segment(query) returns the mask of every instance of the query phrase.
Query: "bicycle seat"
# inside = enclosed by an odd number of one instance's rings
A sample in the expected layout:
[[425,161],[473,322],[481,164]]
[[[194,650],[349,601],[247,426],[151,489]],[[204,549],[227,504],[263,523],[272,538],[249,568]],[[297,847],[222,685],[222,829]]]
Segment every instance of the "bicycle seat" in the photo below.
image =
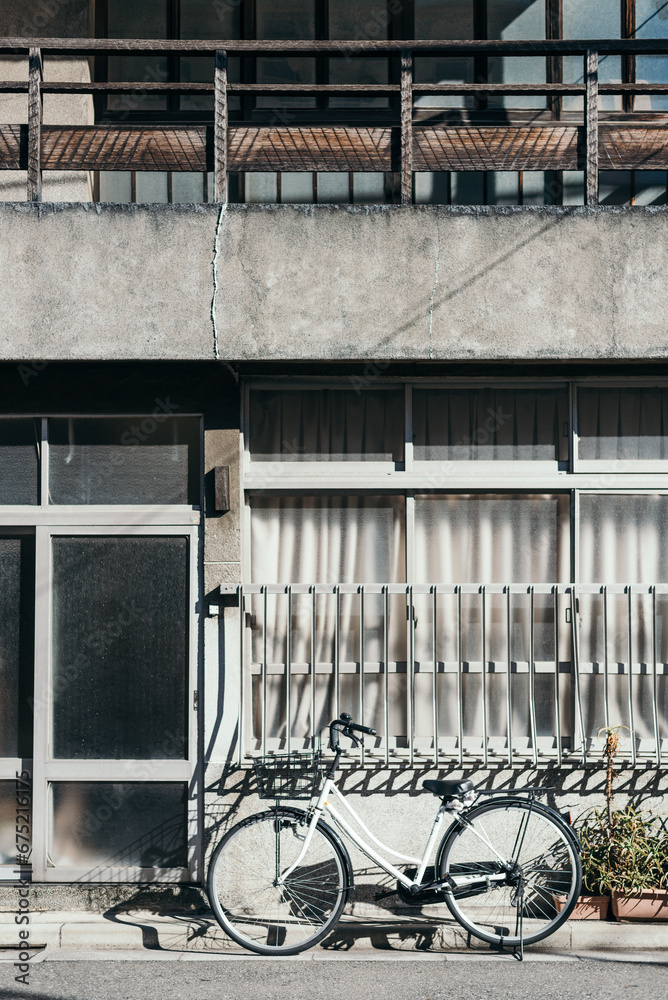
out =
[[463,794],[473,789],[473,782],[467,778],[463,780],[425,780],[423,783],[423,788],[435,795],[444,798]]

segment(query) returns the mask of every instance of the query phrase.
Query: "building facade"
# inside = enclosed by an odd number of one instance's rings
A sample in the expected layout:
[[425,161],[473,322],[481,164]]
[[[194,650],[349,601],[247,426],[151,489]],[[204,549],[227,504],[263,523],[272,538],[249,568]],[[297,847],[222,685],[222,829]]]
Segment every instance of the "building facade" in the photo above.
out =
[[[668,348],[665,292],[668,20],[655,0],[370,1],[172,0],[13,4],[0,6],[0,197],[0,380],[0,713],[0,877],[16,878],[16,772],[30,774],[30,861],[45,906],[83,896],[92,905],[145,890],[202,885],[207,853],[227,826],[258,807],[251,762],[259,754],[317,749],[321,729],[342,710],[377,729],[343,780],[392,839],[411,817],[420,844],[434,803],[419,787],[427,774],[473,775],[485,788],[544,783],[554,804],[577,814],[599,802],[604,783],[598,734],[602,726],[626,726],[620,792],[656,806],[666,786],[668,748]],[[370,905],[373,879],[360,858],[356,906]]]

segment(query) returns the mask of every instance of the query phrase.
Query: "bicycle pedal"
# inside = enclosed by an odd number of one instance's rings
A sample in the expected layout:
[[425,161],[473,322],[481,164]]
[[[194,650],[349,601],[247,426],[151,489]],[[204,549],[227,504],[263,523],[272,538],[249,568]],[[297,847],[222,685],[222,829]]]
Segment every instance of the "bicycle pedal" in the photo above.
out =
[[396,889],[392,889],[375,894],[373,898],[377,901],[390,896],[398,894]]

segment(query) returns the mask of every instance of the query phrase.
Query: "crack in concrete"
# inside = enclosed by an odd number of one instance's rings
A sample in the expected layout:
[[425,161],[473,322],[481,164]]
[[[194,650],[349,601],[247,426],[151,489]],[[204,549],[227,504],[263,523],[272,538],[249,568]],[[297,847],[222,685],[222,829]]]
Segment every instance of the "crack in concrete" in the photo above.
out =
[[432,339],[433,317],[434,301],[438,280],[438,275],[440,259],[440,239],[437,239],[437,255],[435,265],[434,281],[430,300],[429,319],[429,358],[431,361],[433,357],[432,348]]
[[[212,268],[213,288],[211,306],[211,318],[213,333],[213,352],[215,360],[221,360],[220,356],[216,309],[217,305],[218,285],[217,269],[220,252],[220,238],[223,220],[227,210],[227,203],[223,203],[220,208],[216,228],[214,244],[214,253],[212,263]],[[235,367],[226,360],[222,360],[225,366],[232,375],[237,385],[239,381],[239,374]]]
[[213,351],[215,360],[219,360],[220,356],[219,351],[218,334],[216,314],[216,307],[218,288],[217,271],[218,259],[220,251],[220,234],[224,215],[226,211],[226,204],[222,204],[219,213],[216,228],[214,244],[214,252],[212,264],[213,280],[213,291],[211,305],[211,317],[213,332]]

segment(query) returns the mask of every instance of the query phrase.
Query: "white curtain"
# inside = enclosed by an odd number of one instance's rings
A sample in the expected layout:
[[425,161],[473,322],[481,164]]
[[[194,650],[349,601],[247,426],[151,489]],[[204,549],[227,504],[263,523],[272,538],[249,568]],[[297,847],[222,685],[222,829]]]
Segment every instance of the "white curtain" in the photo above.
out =
[[565,388],[548,387],[541,389],[413,389],[413,426],[415,437],[415,460],[464,461],[547,461],[568,460],[568,438],[562,433],[568,418],[568,395]]
[[[584,583],[656,584],[668,582],[668,497],[657,495],[592,495],[580,497],[580,581]],[[652,595],[632,592],[630,632],[628,598],[625,594],[608,596],[607,648],[609,669],[609,722],[629,726],[628,686],[629,634],[631,639],[631,656],[637,672],[632,678],[634,722],[640,738],[653,738],[652,666],[653,662]],[[602,672],[605,655],[603,596],[580,597],[580,655],[583,662],[596,664]],[[668,663],[668,597],[656,596],[656,652],[660,674],[658,689],[660,725],[664,735],[668,734],[668,690],[663,666]],[[585,704],[585,728],[591,737],[605,721],[603,676],[600,672],[588,681],[590,695]]]
[[[552,583],[569,580],[569,499],[566,495],[488,494],[416,496],[415,501],[415,581],[433,583]],[[507,730],[507,607],[505,595],[486,595],[486,673],[488,732],[491,737],[505,737]],[[482,735],[481,670],[482,648],[482,601],[480,595],[462,595],[462,657],[466,664],[463,685],[464,734],[479,745]],[[445,667],[458,659],[458,597],[443,595],[437,601],[437,661]],[[554,625],[552,597],[536,595],[534,607],[534,661],[554,661]],[[513,595],[511,602],[511,658],[514,663],[529,663],[530,595]],[[440,735],[453,738],[458,731],[456,675],[444,669],[437,677]],[[512,726],[514,739],[527,739],[530,735],[528,674],[524,671],[514,673],[511,680]],[[555,735],[553,673],[540,673],[535,675],[538,736]],[[433,661],[433,597],[417,598],[416,659],[426,664]],[[431,674],[418,672],[416,680],[418,732],[427,735],[431,730]],[[562,714],[569,713],[565,700]]]
[[578,411],[579,457],[584,460],[660,460],[668,458],[668,391],[660,388],[579,388],[578,393]]
[[[255,497],[251,503],[251,558],[253,582],[269,584],[399,583],[405,581],[404,501],[402,497],[356,496]],[[287,595],[268,597],[267,622],[263,623],[263,598],[253,598],[252,662],[259,663],[262,658],[262,628],[266,623],[268,663],[280,668],[269,676],[267,708],[267,736],[283,738],[286,733],[285,665],[287,657]],[[317,597],[315,632],[315,663],[320,665],[316,688],[316,731],[332,719],[334,708],[333,667],[337,607],[335,594]],[[340,708],[356,716],[359,703],[360,603],[359,595],[342,595],[339,620],[341,677]],[[365,689],[365,724],[382,726],[380,663],[383,659],[383,616],[381,596],[365,596],[365,661],[376,664],[375,673],[370,670]],[[292,607],[292,659],[296,671],[304,670],[311,657],[312,597],[294,595]],[[311,688],[309,675],[295,672],[291,689],[291,730],[296,739],[309,733]],[[394,613],[389,655],[392,662],[405,657],[405,619],[402,639],[399,616]],[[402,696],[398,673],[391,677],[391,710],[393,725]],[[259,687],[254,695],[254,733],[260,734]],[[401,679],[405,696],[405,674]]]
[[361,388],[346,390],[252,390],[250,397],[250,443],[251,459],[255,461],[403,461],[404,417],[404,390],[374,390]]

